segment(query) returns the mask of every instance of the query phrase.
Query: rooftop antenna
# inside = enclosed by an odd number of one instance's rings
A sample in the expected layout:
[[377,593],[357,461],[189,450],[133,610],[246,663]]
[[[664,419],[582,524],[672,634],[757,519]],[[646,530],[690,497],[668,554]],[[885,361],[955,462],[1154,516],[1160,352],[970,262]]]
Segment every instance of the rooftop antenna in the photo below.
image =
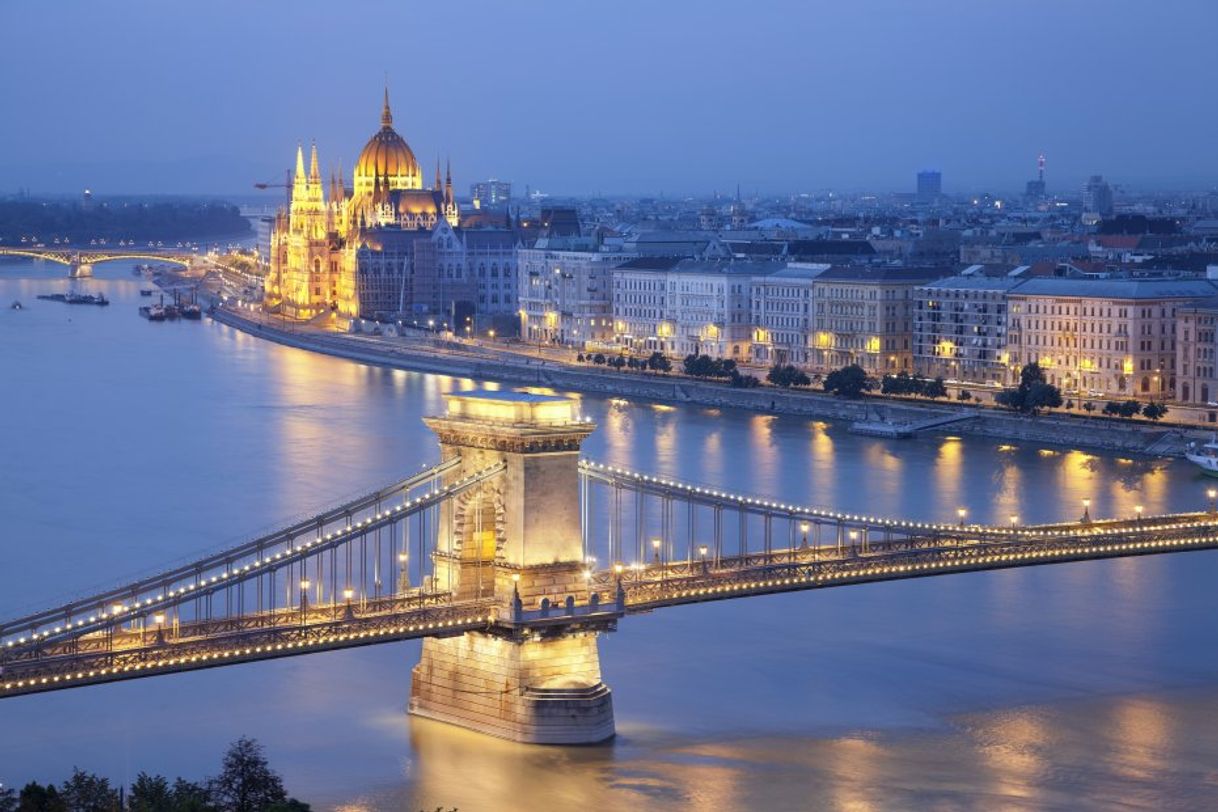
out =
[[1039,154],[1037,162],[1038,170],[1038,179],[1042,184],[1044,181],[1044,176],[1046,160],[1043,152]]

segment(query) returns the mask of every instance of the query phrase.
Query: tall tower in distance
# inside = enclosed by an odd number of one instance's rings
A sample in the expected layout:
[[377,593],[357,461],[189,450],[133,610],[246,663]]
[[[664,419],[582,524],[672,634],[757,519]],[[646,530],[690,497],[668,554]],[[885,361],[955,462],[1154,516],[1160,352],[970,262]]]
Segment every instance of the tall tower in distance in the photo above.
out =
[[1046,197],[1045,169],[1046,161],[1044,153],[1040,153],[1037,160],[1037,179],[1026,182],[1025,196],[1030,200],[1040,200]]

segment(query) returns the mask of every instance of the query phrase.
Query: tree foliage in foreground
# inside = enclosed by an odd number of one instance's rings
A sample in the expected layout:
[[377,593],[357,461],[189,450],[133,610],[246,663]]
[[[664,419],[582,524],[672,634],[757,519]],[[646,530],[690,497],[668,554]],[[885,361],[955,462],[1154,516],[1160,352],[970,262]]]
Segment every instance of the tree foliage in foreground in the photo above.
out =
[[[130,812],[309,812],[309,805],[288,796],[280,776],[271,769],[261,746],[253,739],[242,737],[230,746],[224,757],[220,774],[202,783],[195,783],[179,777],[171,784],[165,777],[140,772],[131,786],[124,808]],[[28,783],[17,796],[11,789],[0,789],[0,812],[124,812],[121,793],[110,785],[109,780],[75,768],[70,778],[59,786]]]

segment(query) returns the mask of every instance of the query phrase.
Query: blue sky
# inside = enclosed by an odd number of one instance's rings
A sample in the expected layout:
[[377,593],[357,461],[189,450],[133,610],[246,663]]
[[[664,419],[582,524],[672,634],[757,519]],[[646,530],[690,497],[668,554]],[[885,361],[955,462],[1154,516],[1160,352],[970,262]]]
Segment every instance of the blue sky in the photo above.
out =
[[1132,188],[1209,188],[1218,183],[1218,94],[1217,3],[1212,0],[930,0],[618,2],[539,0],[449,3],[393,2],[7,2],[0,4],[6,46],[0,50],[0,194],[22,186],[41,191],[246,193],[255,181],[277,179],[293,159],[296,142],[316,139],[326,168],[341,159],[347,169],[378,124],[382,79],[388,74],[397,127],[429,170],[438,155],[451,157],[458,186],[490,175],[555,193],[706,193],[743,187],[748,192],[911,189],[918,168],[940,168],[947,192],[1021,189],[1042,149],[1048,156],[1049,188],[1076,190],[1092,172]]

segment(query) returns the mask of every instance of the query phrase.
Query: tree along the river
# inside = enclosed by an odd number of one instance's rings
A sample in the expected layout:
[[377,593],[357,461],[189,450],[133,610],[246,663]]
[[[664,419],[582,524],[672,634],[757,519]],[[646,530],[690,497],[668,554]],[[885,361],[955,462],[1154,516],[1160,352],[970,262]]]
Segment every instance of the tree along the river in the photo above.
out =
[[847,398],[856,398],[872,388],[872,384],[863,368],[856,364],[852,364],[828,373],[823,382],[823,387],[825,391]]
[[999,404],[1020,412],[1034,416],[1044,409],[1062,407],[1063,400],[1059,388],[1048,383],[1041,368],[1038,363],[1033,362],[1024,366],[1021,371],[1019,386],[1015,389],[1006,389],[995,396],[995,401]]
[[709,356],[695,353],[686,356],[683,360],[683,367],[685,374],[695,377],[724,378],[731,378],[737,367],[736,362],[730,359],[714,359]]
[[1166,415],[1168,411],[1168,407],[1164,403],[1148,402],[1142,409],[1142,415],[1152,421],[1157,421]]
[[807,374],[793,365],[776,364],[769,371],[766,377],[767,381],[774,385],[786,388],[794,386],[805,387],[810,385],[811,381]]
[[667,357],[661,352],[655,351],[649,357],[646,362],[648,368],[654,371],[665,372],[669,372],[672,367],[671,363]]

